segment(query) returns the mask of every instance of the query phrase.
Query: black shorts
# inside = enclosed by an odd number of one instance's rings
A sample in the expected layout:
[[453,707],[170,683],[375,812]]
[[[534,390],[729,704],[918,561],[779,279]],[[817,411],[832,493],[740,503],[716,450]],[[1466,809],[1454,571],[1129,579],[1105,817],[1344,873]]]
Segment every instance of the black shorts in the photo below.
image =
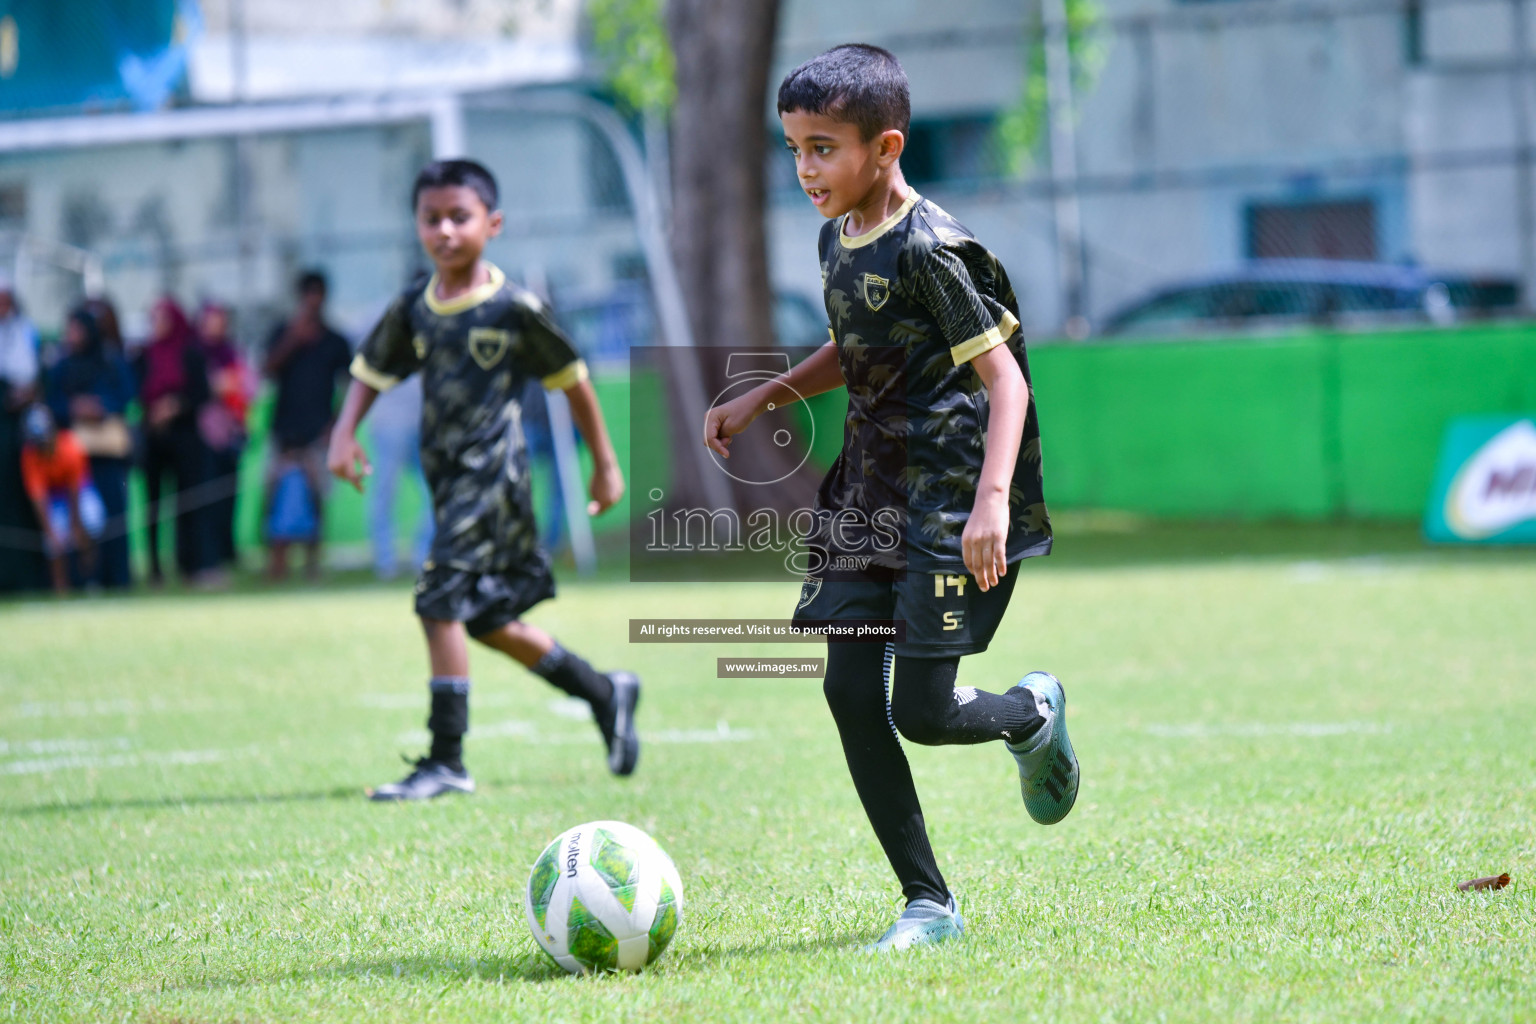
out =
[[415,612],[421,618],[464,623],[469,636],[474,637],[490,633],[515,620],[539,602],[555,596],[555,584],[547,563],[541,561],[494,572],[480,573],[435,564],[429,561],[424,566],[415,586]]
[[898,620],[905,623],[905,639],[895,642],[896,655],[918,657],[948,657],[985,652],[1006,611],[1020,566],[1015,562],[997,584],[984,594],[970,575],[891,570],[872,566],[861,572],[805,577],[794,619],[796,626],[807,627],[817,622],[856,620]]

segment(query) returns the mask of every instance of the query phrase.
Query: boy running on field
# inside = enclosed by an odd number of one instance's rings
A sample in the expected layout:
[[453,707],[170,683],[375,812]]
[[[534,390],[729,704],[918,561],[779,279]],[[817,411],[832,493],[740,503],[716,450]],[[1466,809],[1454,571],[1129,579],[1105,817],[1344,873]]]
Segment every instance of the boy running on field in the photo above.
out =
[[371,468],[356,436],[358,425],[378,394],[419,370],[423,381],[422,465],[432,493],[437,534],[415,587],[415,608],[425,631],[430,663],[430,751],[404,780],[369,791],[374,800],[424,799],[475,788],[462,762],[462,738],[468,730],[469,663],[466,636],[504,653],[561,689],[590,703],[606,745],[610,772],[626,776],[634,770],[640,747],[633,720],[641,683],[628,671],[603,674],[538,628],[519,621],[525,611],[556,593],[547,556],[537,547],[519,399],[529,378],[563,391],[595,461],[588,513],[593,516],[615,504],[623,492],[622,477],[585,364],[535,296],[509,284],[500,270],[480,258],[484,247],[503,225],[491,172],[469,160],[449,160],[431,163],[418,175],[412,192],[418,236],[436,271],[426,283],[414,285],[396,299],[361,347],[352,365],[353,379],[329,443],[328,469],[360,489]]
[[955,684],[960,656],[984,651],[1003,617],[1016,577],[1011,564],[1050,551],[1051,533],[1042,494],[1038,432],[1015,296],[998,260],[961,225],[906,185],[899,164],[911,110],[906,77],[893,55],[877,47],[845,44],[792,70],[781,85],[777,104],[801,185],[824,218],[819,251],[832,340],[784,376],[708,413],[704,443],[727,458],[732,437],[773,406],[846,385],[850,398],[843,449],[817,492],[822,526],[807,541],[814,555],[795,616],[800,624],[851,619],[904,619],[906,640],[894,644],[894,679],[887,697],[885,648],[871,643],[829,643],[824,688],[858,795],[907,898],[907,908],[874,948],[898,949],[961,935],[963,922],[935,860],[908,764],[896,733],[920,744],[1005,742],[1017,763],[1026,809],[1039,823],[1057,823],[1071,810],[1078,790],[1078,767],[1065,727],[1062,685],[1050,674],[1033,671],[1002,695]]

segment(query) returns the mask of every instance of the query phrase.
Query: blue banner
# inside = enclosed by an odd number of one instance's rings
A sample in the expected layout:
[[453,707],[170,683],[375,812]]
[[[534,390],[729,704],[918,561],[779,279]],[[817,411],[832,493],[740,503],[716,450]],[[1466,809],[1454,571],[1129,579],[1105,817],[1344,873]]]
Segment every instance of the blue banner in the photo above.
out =
[[201,15],[195,0],[0,0],[0,111],[40,111],[64,108],[115,108],[156,109],[165,106],[185,83],[187,60],[186,41],[201,30]]

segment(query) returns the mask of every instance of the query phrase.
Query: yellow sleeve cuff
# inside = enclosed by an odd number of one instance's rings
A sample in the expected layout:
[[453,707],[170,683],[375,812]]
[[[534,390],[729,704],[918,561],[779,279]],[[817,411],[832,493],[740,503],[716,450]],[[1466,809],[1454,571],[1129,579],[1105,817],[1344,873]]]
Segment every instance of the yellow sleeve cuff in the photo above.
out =
[[350,372],[351,376],[376,391],[383,392],[390,390],[400,382],[399,378],[382,373],[371,366],[360,351],[354,358],[350,366]]
[[1011,312],[1005,310],[1003,318],[997,327],[954,346],[950,349],[954,365],[959,366],[1007,341],[1019,329],[1019,322]]
[[544,389],[551,391],[568,389],[590,378],[587,366],[583,359],[577,359],[555,373],[541,379],[541,383]]

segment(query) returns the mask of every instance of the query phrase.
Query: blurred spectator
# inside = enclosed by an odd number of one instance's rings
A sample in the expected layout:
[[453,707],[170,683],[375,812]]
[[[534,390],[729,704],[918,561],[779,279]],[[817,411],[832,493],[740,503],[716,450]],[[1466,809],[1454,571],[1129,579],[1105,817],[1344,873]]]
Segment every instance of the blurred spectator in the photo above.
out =
[[297,281],[297,308],[291,319],[273,332],[268,345],[264,372],[276,381],[276,398],[271,427],[273,450],[268,466],[266,512],[271,516],[283,477],[295,472],[303,475],[312,514],[300,539],[271,529],[268,518],[269,576],[275,580],[287,577],[289,546],[294,540],[302,540],[307,546],[307,574],[313,579],[319,576],[323,527],[323,507],[328,481],[326,454],[329,429],[334,416],[338,379],[346,373],[352,356],[348,342],[324,321],[327,280],[319,271],[307,271]]
[[45,575],[43,562],[36,548],[37,529],[33,511],[25,493],[20,473],[21,425],[20,413],[35,393],[38,364],[35,335],[29,322],[21,313],[9,279],[0,275],[0,591],[29,590],[43,585]]
[[6,387],[5,403],[10,412],[17,412],[30,403],[35,396],[39,368],[37,339],[35,329],[19,307],[11,281],[0,275],[0,380]]
[[61,595],[68,591],[68,558],[73,555],[77,557],[76,576],[90,578],[96,540],[102,533],[105,517],[102,501],[92,485],[87,454],[69,430],[57,430],[49,409],[41,404],[31,406],[24,416],[21,468],[25,490],[34,508],[44,539],[44,555],[48,558],[54,592]]
[[112,302],[105,298],[94,298],[86,301],[83,308],[94,317],[101,333],[104,345],[109,353],[115,353],[126,358],[126,348],[116,309]]
[[231,312],[221,304],[204,304],[199,316],[198,337],[209,377],[211,396],[198,413],[199,433],[210,452],[211,488],[213,493],[209,507],[209,526],[216,563],[222,566],[236,563],[235,528],[240,460],[247,441],[247,414],[254,389],[251,371],[230,337]]
[[408,477],[421,497],[421,513],[412,543],[411,558],[417,569],[425,560],[433,538],[434,526],[431,502],[420,460],[422,392],[420,376],[413,374],[391,390],[381,393],[375,401],[368,416],[373,472],[368,491],[368,512],[375,573],[380,579],[393,579],[398,572],[394,511],[397,486],[402,475]]
[[61,337],[62,356],[50,372],[47,389],[48,402],[58,427],[69,432],[90,459],[90,476],[104,508],[106,521],[94,581],[112,589],[130,585],[129,551],[126,522],[129,466],[132,453],[132,438],[125,417],[136,387],[122,353],[108,349],[96,317],[83,307],[70,314]]
[[142,353],[140,397],[144,413],[144,468],[148,501],[147,509],[151,583],[163,583],[159,546],[160,509],[165,475],[172,474],[176,527],[175,549],[178,570],[185,581],[200,583],[216,564],[204,485],[209,477],[210,455],[197,427],[198,412],[211,397],[206,364],[183,310],[167,296],[151,309],[151,338]]

